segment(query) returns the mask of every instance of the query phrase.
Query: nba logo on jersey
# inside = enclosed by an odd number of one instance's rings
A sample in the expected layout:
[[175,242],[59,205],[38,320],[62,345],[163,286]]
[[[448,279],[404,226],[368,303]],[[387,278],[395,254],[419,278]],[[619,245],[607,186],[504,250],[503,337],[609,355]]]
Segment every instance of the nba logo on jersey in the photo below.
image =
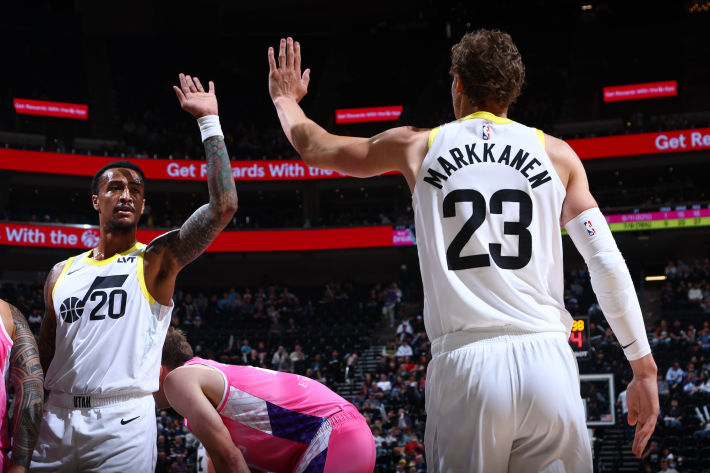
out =
[[592,225],[591,221],[587,221],[583,223],[587,231],[589,236],[592,237],[596,235],[596,233]]
[[482,139],[485,140],[490,140],[491,134],[491,132],[490,125],[483,125],[482,128]]

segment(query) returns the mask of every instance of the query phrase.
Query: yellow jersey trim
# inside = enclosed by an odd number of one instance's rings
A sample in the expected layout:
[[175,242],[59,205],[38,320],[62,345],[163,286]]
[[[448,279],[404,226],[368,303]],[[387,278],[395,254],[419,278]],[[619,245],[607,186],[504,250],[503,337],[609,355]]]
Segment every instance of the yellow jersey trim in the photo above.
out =
[[55,283],[52,292],[52,299],[54,299],[54,296],[57,288],[60,282],[65,275],[68,271],[72,264],[75,258],[76,257],[70,257],[67,261]]
[[152,306],[155,302],[155,300],[149,292],[145,283],[144,264],[144,260],[145,250],[138,256],[137,267],[137,274],[141,290],[142,290],[143,294],[150,304]]
[[84,257],[84,262],[91,265],[96,266],[103,266],[107,264],[111,263],[119,257],[124,256],[144,246],[141,242],[137,242],[134,246],[127,250],[121,253],[115,255],[107,259],[98,261],[91,258],[88,256],[96,249],[93,249],[86,253]]
[[428,149],[430,149],[432,145],[440,130],[440,126],[436,126],[438,127],[433,128],[430,132],[428,140]]
[[480,111],[461,118],[457,121],[462,121],[472,119],[484,119],[492,122],[498,124],[505,124],[516,123],[508,118],[499,117],[489,112],[484,111]]
[[545,141],[544,132],[538,129],[536,129],[537,136],[542,145],[543,149],[545,149]]

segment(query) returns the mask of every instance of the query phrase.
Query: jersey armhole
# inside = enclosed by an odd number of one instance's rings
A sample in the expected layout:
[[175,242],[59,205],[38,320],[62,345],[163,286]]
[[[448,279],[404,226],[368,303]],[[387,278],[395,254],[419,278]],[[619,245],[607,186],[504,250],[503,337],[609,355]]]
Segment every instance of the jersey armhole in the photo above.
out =
[[542,146],[544,150],[545,148],[545,142],[544,131],[543,133],[540,129],[536,129],[537,138],[538,138]]
[[55,293],[58,286],[60,282],[68,271],[73,263],[76,257],[72,257],[67,260],[67,261],[55,283],[52,292],[52,300],[54,300]]
[[[225,374],[222,370],[208,364],[198,362],[194,362],[189,365],[200,365],[209,367],[220,373],[224,382],[224,391],[221,399],[216,409],[219,414],[226,402],[229,389],[229,384]],[[184,366],[189,366],[188,364]]]
[[428,149],[430,149],[440,130],[440,126],[436,126],[438,127],[433,128],[430,132],[428,140]]
[[144,261],[145,249],[138,255],[137,268],[137,275],[139,282],[141,290],[144,296],[148,301],[151,306],[154,306],[155,300],[149,292],[145,283],[144,266]]

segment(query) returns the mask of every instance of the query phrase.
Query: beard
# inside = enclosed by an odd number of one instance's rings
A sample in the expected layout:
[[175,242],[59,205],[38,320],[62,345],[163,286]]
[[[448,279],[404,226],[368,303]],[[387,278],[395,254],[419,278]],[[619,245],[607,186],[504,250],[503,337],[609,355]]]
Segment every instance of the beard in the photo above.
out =
[[112,220],[108,222],[108,229],[110,233],[122,235],[129,234],[137,229],[137,221],[129,222],[118,220]]

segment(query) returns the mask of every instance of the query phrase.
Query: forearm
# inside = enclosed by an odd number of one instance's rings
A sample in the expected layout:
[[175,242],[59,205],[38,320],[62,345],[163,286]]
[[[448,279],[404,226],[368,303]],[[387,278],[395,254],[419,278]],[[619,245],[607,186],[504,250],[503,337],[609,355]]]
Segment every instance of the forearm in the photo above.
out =
[[207,449],[215,471],[217,473],[251,473],[240,451],[236,447],[232,445],[232,447],[227,449],[218,449],[214,450]]
[[209,197],[210,197],[208,205],[214,219],[228,223],[232,217],[237,208],[237,194],[231,166],[228,155],[227,149],[222,136],[215,136],[207,138],[204,142],[207,163],[206,168]]
[[44,396],[43,389],[44,378],[34,337],[21,313],[14,307],[12,311],[15,324],[15,334],[10,356],[10,376],[15,392],[15,404],[12,419],[12,430],[13,434],[11,467],[29,468],[31,458],[37,441],[42,420],[43,400]]

